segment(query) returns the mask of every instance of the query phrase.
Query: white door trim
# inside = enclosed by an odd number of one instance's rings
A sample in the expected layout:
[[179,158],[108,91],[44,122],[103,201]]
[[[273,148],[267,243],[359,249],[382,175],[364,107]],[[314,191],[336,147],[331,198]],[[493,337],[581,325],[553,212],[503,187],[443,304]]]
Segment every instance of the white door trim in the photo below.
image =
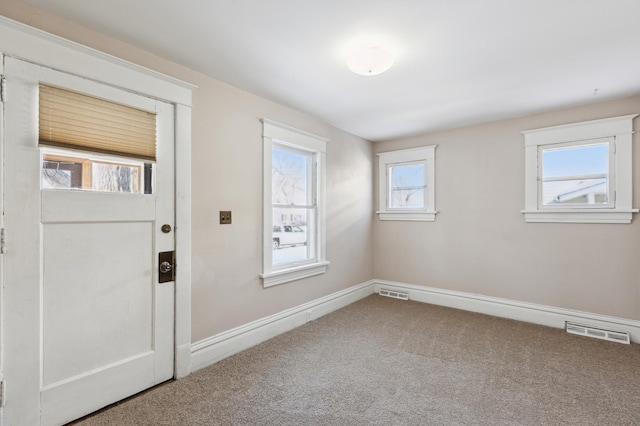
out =
[[173,103],[181,104],[190,107],[192,91],[196,86],[162,74],[66,39],[23,24],[0,15],[0,50],[5,54],[51,68],[112,85],[135,92]]
[[[171,103],[175,105],[175,136],[176,214],[175,231],[177,272],[175,302],[175,378],[183,377],[189,374],[191,366],[191,208],[191,97],[194,86],[128,62],[0,16],[0,56],[7,55],[72,74]],[[10,404],[20,405],[20,401],[11,401],[11,383],[6,383],[6,404],[2,411],[7,410]],[[4,299],[0,288],[0,319],[3,314]],[[0,361],[6,352],[17,349],[0,347]],[[0,371],[4,372],[4,366],[0,363]],[[0,138],[0,151],[4,141]],[[7,333],[3,325],[2,334]],[[0,204],[0,211],[5,207]]]

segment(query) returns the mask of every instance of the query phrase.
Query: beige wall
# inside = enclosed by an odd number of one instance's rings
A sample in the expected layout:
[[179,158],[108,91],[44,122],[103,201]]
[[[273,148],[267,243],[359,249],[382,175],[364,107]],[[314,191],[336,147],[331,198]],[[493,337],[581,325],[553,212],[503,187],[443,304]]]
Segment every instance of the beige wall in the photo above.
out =
[[[635,319],[640,319],[640,225],[637,219],[630,225],[574,224],[525,224],[521,211],[524,205],[524,155],[522,130],[640,112],[640,96],[416,137],[373,144],[375,152],[436,144],[436,202],[439,213],[434,223],[379,222],[373,215],[372,169],[372,144],[331,127],[310,116],[237,89],[176,64],[54,16],[18,0],[0,1],[0,14],[200,86],[194,92],[193,131],[193,342],[375,277],[379,278]],[[328,274],[263,290],[258,277],[261,259],[261,116],[330,138],[328,150],[328,203],[327,252],[331,265]],[[636,135],[634,157],[634,206],[640,206],[640,152]],[[218,210],[233,210],[234,225],[223,226],[216,224]]]
[[[439,212],[434,223],[374,222],[374,274],[376,278],[480,294],[633,319],[640,319],[640,217],[635,214],[633,224],[559,224],[525,223],[521,211],[524,207],[524,143],[523,130],[630,114],[640,113],[640,95],[629,98],[410,138],[374,144],[374,152],[380,152],[436,144],[436,208]],[[637,133],[634,137],[634,207],[640,207],[640,142]],[[637,118],[633,124],[637,130],[640,122]]]
[[[229,329],[304,303],[368,280],[372,278],[372,150],[371,143],[336,129],[310,116],[243,91],[191,70],[62,19],[18,0],[1,0],[0,14],[146,67],[197,85],[193,99],[192,141],[193,221],[192,341],[197,341]],[[262,165],[262,127],[259,121],[264,117],[329,138],[327,157],[327,258],[331,263],[326,274],[266,289],[262,288],[258,275],[261,269]],[[217,225],[219,210],[233,210],[233,225]]]

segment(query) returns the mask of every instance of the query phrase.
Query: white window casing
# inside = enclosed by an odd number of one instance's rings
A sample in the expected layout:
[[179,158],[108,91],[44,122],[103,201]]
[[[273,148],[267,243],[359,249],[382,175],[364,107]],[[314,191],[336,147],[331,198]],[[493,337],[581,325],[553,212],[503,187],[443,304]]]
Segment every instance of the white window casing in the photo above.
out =
[[[265,288],[325,273],[329,264],[326,258],[325,241],[326,205],[326,197],[325,193],[326,181],[325,170],[327,139],[266,119],[262,119],[263,127],[263,258],[262,273],[259,275]],[[308,239],[307,244],[313,244],[309,251],[313,254],[312,259],[302,262],[296,262],[274,265],[273,258],[273,210],[272,187],[272,154],[274,146],[305,152],[311,154],[313,158],[313,170],[314,214],[313,229],[306,230],[314,235]]]
[[[377,213],[380,220],[413,221],[435,221],[436,212],[435,207],[435,145],[423,147],[378,153],[379,209]],[[423,164],[424,175],[423,190],[423,207],[393,207],[390,199],[390,179],[389,172],[390,168],[414,165]]]
[[[633,119],[639,115],[635,114],[524,131],[525,141],[525,209],[522,211],[526,222],[595,223],[631,223],[633,213],[639,210],[632,208],[632,155]],[[542,183],[542,159],[543,151],[553,149],[586,147],[605,144],[608,148],[608,160],[607,189],[608,199],[606,203],[590,205],[580,203],[573,205],[568,203],[553,205],[543,204]]]

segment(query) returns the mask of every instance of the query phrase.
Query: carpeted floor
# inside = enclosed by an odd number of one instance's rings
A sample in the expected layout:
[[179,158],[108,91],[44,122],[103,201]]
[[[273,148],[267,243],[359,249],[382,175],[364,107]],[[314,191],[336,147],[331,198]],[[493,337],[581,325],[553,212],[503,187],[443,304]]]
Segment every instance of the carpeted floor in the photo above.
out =
[[76,423],[85,426],[110,425],[640,425],[640,345],[626,345],[571,335],[560,330],[415,302],[396,300],[374,295],[276,338],[192,374],[187,378],[168,383]]

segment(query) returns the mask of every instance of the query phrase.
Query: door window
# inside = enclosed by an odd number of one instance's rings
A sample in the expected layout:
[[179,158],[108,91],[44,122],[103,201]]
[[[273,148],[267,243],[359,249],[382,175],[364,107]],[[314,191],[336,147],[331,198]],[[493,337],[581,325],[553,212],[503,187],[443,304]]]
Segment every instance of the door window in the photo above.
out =
[[122,158],[112,158],[89,155],[83,155],[77,152],[61,151],[55,151],[43,148],[42,160],[41,189],[65,189],[128,193],[153,194],[153,178],[154,164]]

